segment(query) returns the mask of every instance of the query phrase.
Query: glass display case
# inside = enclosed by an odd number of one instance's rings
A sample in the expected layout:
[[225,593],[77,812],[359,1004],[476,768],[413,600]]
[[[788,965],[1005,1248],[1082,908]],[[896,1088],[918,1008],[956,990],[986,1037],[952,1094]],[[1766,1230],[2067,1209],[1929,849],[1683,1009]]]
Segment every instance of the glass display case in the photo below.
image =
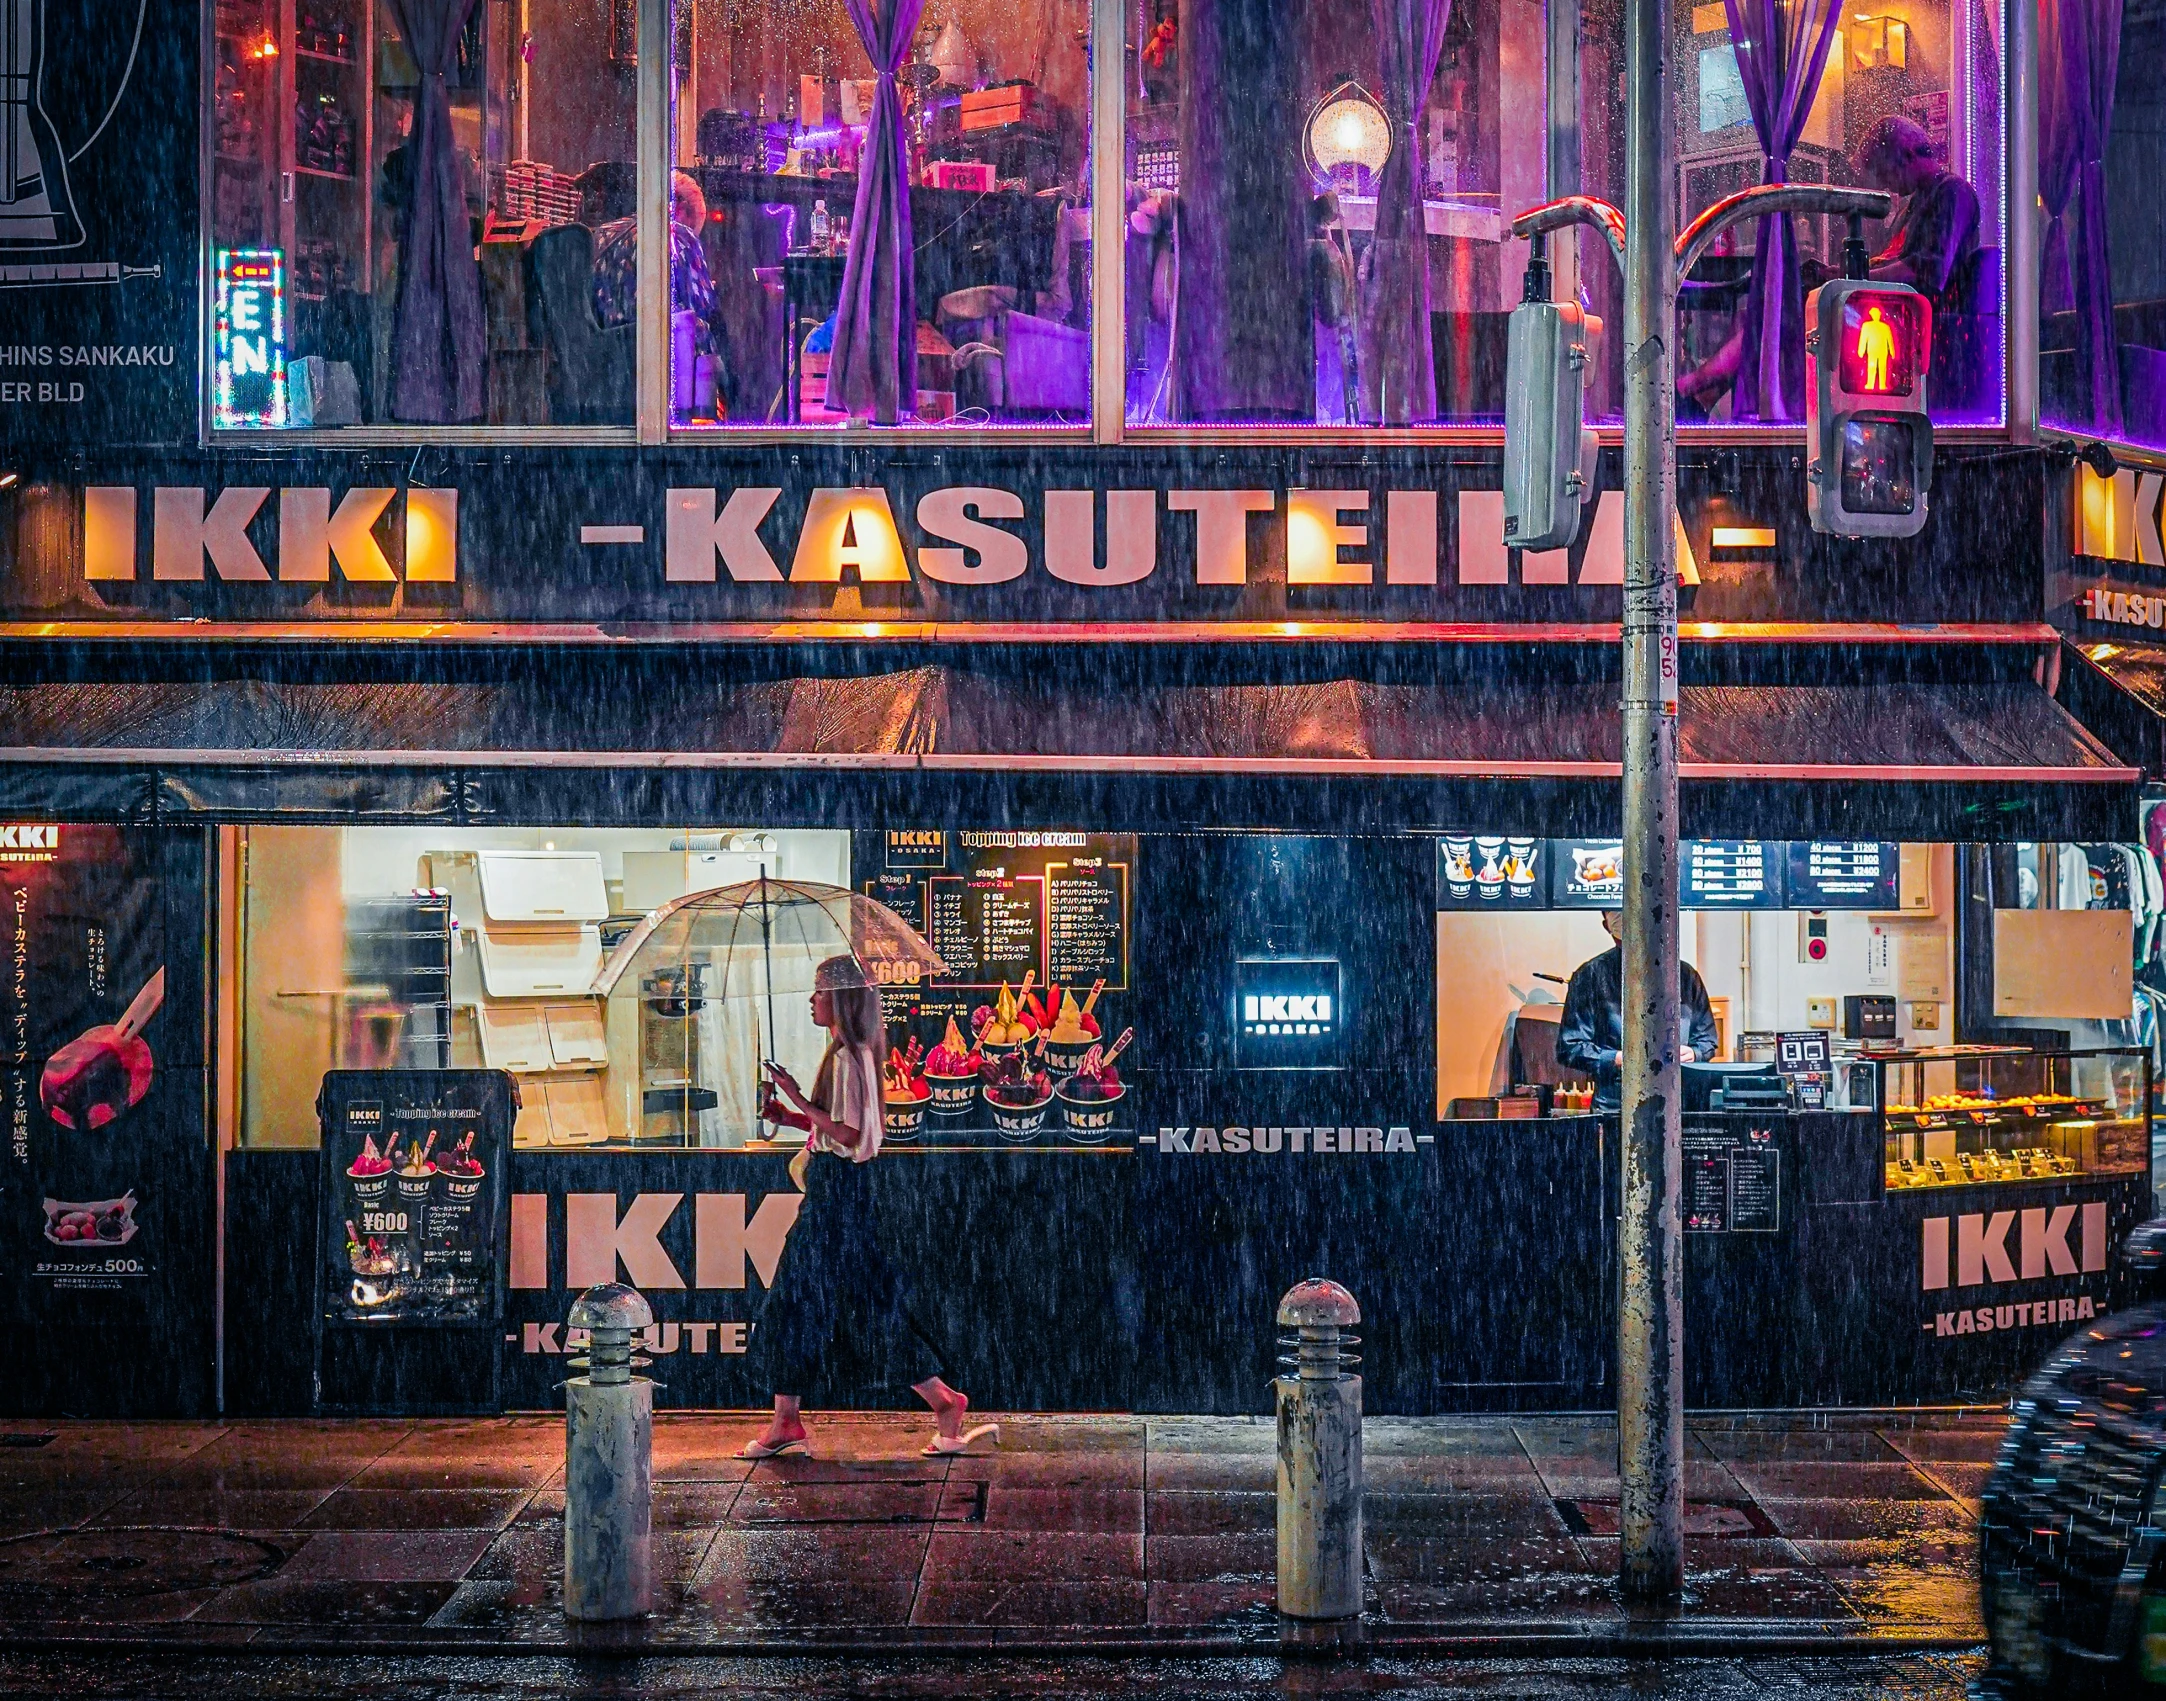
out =
[[2008,1185],[2073,1177],[2146,1173],[2150,1158],[2150,1059],[2138,1048],[2044,1053],[2009,1048],[1952,1047],[1887,1054],[1877,1059],[1887,1185],[1891,1189],[1989,1184]]

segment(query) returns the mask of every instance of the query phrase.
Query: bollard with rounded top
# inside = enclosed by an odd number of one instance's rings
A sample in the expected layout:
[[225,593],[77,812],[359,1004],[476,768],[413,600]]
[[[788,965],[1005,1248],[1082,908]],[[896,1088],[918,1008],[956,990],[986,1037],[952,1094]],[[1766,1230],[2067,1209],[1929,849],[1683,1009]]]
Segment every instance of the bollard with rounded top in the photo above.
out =
[[571,1306],[567,1327],[589,1332],[588,1357],[570,1362],[587,1373],[567,1381],[564,1613],[569,1618],[591,1622],[643,1617],[651,1606],[651,1522],[652,1380],[634,1375],[633,1336],[653,1323],[652,1307],[635,1289],[613,1282],[588,1289]]
[[1286,1293],[1276,1315],[1285,1352],[1277,1362],[1290,1373],[1277,1379],[1277,1579],[1279,1612],[1304,1621],[1358,1617],[1362,1603],[1362,1509],[1363,1487],[1361,1379],[1348,1371],[1359,1360],[1348,1350],[1359,1342],[1347,1331],[1361,1320],[1358,1305],[1345,1287],[1313,1277]]

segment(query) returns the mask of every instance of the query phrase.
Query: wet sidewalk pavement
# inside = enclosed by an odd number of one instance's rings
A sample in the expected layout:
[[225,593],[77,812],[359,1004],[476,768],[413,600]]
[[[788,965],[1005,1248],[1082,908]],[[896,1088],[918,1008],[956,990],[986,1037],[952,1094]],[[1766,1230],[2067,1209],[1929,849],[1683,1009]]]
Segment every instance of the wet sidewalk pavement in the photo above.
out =
[[[123,1642],[174,1648],[644,1649],[1069,1647],[1224,1649],[1279,1646],[1274,1599],[1275,1428],[1265,1419],[1003,1416],[1003,1446],[948,1460],[919,1457],[930,1418],[884,1413],[812,1416],[812,1454],[751,1465],[730,1456],[759,1422],[746,1416],[659,1416],[655,1425],[656,1613],[640,1626],[572,1627],[562,1618],[562,1419],[23,1425],[0,1436],[0,1643]],[[1372,1647],[1678,1648],[1959,1646],[1977,1641],[1976,1502],[2004,1425],[1999,1413],[1849,1413],[1695,1419],[1687,1448],[1688,1596],[1674,1616],[1638,1622],[1617,1603],[1616,1427],[1598,1416],[1368,1420],[1365,1638]]]

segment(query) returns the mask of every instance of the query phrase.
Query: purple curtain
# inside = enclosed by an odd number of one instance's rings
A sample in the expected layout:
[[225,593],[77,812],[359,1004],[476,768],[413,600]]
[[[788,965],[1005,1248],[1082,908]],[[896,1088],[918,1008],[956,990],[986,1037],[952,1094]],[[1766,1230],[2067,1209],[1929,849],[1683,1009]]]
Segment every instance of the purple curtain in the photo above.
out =
[[1378,184],[1375,228],[1362,268],[1363,385],[1372,421],[1390,426],[1435,419],[1437,411],[1428,250],[1417,123],[1441,57],[1452,0],[1370,0],[1378,44],[1380,96],[1391,124],[1392,146]]
[[2076,310],[2078,382],[2090,402],[2089,428],[2104,436],[2120,435],[2124,424],[2108,243],[2104,156],[2110,132],[2120,49],[2123,0],[2040,0],[2040,195],[2050,219],[2043,250],[2042,312]]
[[447,75],[455,67],[459,38],[476,0],[387,0],[401,34],[421,74],[410,137],[411,193],[399,221],[399,272],[391,332],[389,401],[392,418],[405,423],[479,422],[485,412],[486,324],[460,161],[451,128]]
[[876,92],[860,166],[830,368],[829,395],[854,414],[869,409],[877,423],[891,424],[916,405],[916,309],[907,145],[896,76],[912,41],[924,0],[877,0],[846,0],[847,9],[876,73]]
[[[1817,94],[1840,17],[1839,0],[1725,0],[1734,54],[1763,158],[1763,183],[1786,183],[1789,158],[1800,137]],[[1803,417],[1802,292],[1793,220],[1784,216],[1759,219],[1740,362],[1731,398],[1735,419],[1785,420]]]

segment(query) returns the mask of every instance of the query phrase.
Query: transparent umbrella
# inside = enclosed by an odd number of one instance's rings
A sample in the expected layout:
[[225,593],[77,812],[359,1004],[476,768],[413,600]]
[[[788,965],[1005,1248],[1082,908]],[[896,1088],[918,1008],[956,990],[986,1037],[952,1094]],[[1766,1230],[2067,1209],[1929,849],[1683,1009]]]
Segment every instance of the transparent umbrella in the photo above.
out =
[[807,995],[820,962],[844,954],[854,959],[869,986],[913,985],[947,972],[943,961],[919,933],[891,909],[845,887],[765,877],[686,895],[655,910],[618,944],[597,975],[593,990],[606,1001],[613,1038],[612,1056],[637,1056],[637,1080],[624,1083],[638,1098],[625,1106],[623,1125],[644,1139],[690,1144],[700,1116],[722,1104],[727,1083],[746,1072],[732,1062],[738,1028],[718,1006],[750,1004],[754,1012],[753,1052],[761,1064],[777,1058],[777,995]]

